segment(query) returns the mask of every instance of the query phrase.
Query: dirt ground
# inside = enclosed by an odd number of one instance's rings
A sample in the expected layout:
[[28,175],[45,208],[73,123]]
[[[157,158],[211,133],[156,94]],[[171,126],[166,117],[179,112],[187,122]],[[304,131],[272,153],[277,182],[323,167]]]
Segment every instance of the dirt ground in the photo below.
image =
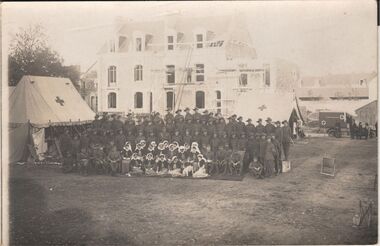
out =
[[[201,180],[139,177],[137,178],[98,176],[83,177],[76,174],[62,174],[59,169],[50,167],[30,168],[23,166],[12,167],[10,183],[11,200],[11,225],[10,237],[13,245],[75,244],[86,245],[151,245],[155,244],[164,245],[190,244],[197,245],[244,244],[373,244],[377,242],[377,191],[373,190],[375,175],[377,171],[377,140],[359,140],[324,138],[311,138],[308,144],[297,144],[291,147],[292,170],[277,177],[261,180],[246,176],[243,181]],[[354,214],[359,212],[359,199],[374,201],[373,221],[370,228],[365,227],[357,228],[351,227]],[[324,153],[336,158],[337,174],[334,178],[320,175],[320,164]]]

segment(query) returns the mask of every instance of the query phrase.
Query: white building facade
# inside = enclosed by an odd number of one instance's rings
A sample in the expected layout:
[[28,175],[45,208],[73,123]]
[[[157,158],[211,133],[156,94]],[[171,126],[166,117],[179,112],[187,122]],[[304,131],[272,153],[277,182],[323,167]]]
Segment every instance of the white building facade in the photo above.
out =
[[[276,88],[290,89],[285,85],[296,85],[299,75],[298,67],[289,63],[279,62],[263,62],[258,59],[249,33],[242,18],[237,16],[202,18],[192,18],[177,16],[169,16],[156,21],[146,22],[135,22],[127,21],[119,23],[114,37],[106,44],[102,48],[98,55],[98,111],[124,114],[129,112],[142,113],[149,113],[153,111],[164,113],[166,109],[182,109],[186,107],[203,109],[228,115],[232,113],[236,102],[242,93],[276,93]],[[280,87],[277,83],[283,83]]]

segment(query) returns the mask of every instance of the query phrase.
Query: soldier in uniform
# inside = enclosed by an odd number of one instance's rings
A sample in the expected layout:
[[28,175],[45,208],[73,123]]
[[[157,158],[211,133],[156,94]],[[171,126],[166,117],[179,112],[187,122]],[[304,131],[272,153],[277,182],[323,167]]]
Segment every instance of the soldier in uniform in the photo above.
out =
[[280,144],[282,144],[282,137],[283,133],[282,132],[281,123],[280,121],[276,121],[275,124],[276,127],[275,130],[274,134],[276,139],[277,139]]
[[263,133],[265,133],[265,128],[262,123],[262,119],[260,117],[257,121],[258,125],[257,123],[256,130],[256,134],[260,134],[261,135]]
[[127,135],[133,135],[131,134],[135,135],[136,133],[136,129],[134,120],[126,120],[125,124],[124,125],[124,133]]
[[285,120],[281,123],[283,124],[282,131],[282,146],[284,151],[284,155],[285,161],[288,161],[289,153],[290,144],[291,140],[292,132],[290,127],[289,126],[287,121]]
[[200,121],[202,117],[202,116],[198,111],[199,109],[198,108],[194,108],[193,110],[194,112],[193,116],[193,120],[194,122],[199,119],[199,123]]
[[137,125],[136,123],[135,129],[137,133],[140,131],[142,131],[144,134],[145,128],[145,126],[142,118],[138,118],[137,121]]
[[243,173],[247,171],[248,168],[254,157],[254,153],[255,137],[253,133],[249,133],[249,136],[246,142],[245,151],[243,160],[243,164],[242,171]]
[[202,125],[200,121],[200,118],[197,118],[193,124],[193,132],[198,131],[200,133],[202,129],[203,126]]
[[216,128],[215,123],[214,125],[214,120],[211,118],[210,118],[206,125],[205,127],[204,125],[204,129],[206,129],[208,133],[209,136],[212,136],[214,132],[217,132],[215,128]]
[[275,133],[275,127],[272,123],[272,120],[269,116],[266,120],[265,131],[267,135],[271,135]]
[[255,134],[256,130],[255,126],[252,123],[252,119],[249,118],[246,122],[247,122],[247,124],[245,128],[245,132],[247,136],[250,136],[251,133]]
[[210,140],[211,150],[215,153],[217,150],[220,143],[220,140],[218,136],[217,132],[214,132],[211,139]]
[[198,130],[194,130],[194,133],[192,135],[192,142],[195,142],[199,144],[200,142],[200,138],[199,131]]
[[179,121],[180,122],[181,117],[183,121],[184,120],[184,116],[182,115],[181,114],[182,110],[180,109],[179,109],[175,112],[176,114],[174,118],[174,121],[176,125]]
[[172,137],[172,142],[176,142],[181,145],[183,141],[182,140],[182,135],[181,137],[179,129],[175,129],[174,134]]
[[169,132],[167,131],[165,126],[163,126],[159,132],[158,134],[158,138],[160,142],[165,141],[165,140],[169,142],[171,141],[171,136]]
[[206,129],[203,129],[202,134],[200,137],[200,143],[199,143],[202,148],[207,145],[210,145],[210,135],[209,137],[208,133]]
[[142,141],[142,140],[146,141],[146,138],[145,138],[143,130],[139,130],[138,133],[137,137],[136,135],[135,141],[136,145]]
[[112,120],[112,124],[111,126],[112,130],[116,133],[117,132],[121,129],[123,129],[123,122],[121,121],[121,117],[119,114],[117,117],[116,115],[113,121]]
[[247,144],[247,140],[245,132],[243,132],[242,134],[241,132],[240,139],[238,139],[238,150],[241,151],[245,151],[246,146]]
[[259,153],[259,159],[258,157],[259,162],[263,164],[264,166],[265,158],[266,148],[267,144],[266,135],[265,133],[261,133],[260,135],[259,148],[260,152]]
[[186,131],[189,131],[191,135],[193,133],[194,127],[193,129],[193,124],[191,120],[191,119],[188,118],[186,122],[185,121],[183,131],[180,131],[180,134],[183,135],[184,135]]
[[126,136],[126,141],[128,141],[131,145],[132,149],[134,150],[136,146],[136,134],[133,130],[133,132],[131,131],[127,131]]
[[175,125],[174,120],[171,120],[170,117],[166,123],[166,131],[171,135],[175,134],[174,133],[174,130],[176,126]]
[[276,176],[282,172],[281,154],[281,143],[277,140],[275,135],[273,133],[271,136],[271,141],[273,145],[274,145],[276,149],[275,162],[275,166]]
[[153,142],[157,142],[156,141],[155,133],[153,131],[149,131],[147,136],[146,141],[148,145]]
[[115,144],[116,148],[118,151],[122,151],[125,143],[126,142],[126,138],[124,134],[123,133],[122,129],[120,129],[117,131],[118,133],[115,137]]
[[234,131],[235,127],[234,122],[233,124],[233,119],[232,117],[228,117],[230,118],[226,118],[228,119],[228,123],[225,125],[224,132],[228,135],[226,136],[231,136]]
[[95,119],[92,123],[93,128],[97,130],[101,128],[101,119],[100,121],[99,116],[97,113],[95,116]]
[[243,117],[239,116],[237,119],[238,121],[236,123],[235,131],[237,136],[239,136],[243,133],[245,133],[245,127],[246,127],[244,122],[243,121]]
[[[184,118],[180,118],[179,121],[175,126],[175,130],[178,130],[181,136],[185,131],[185,126],[186,126],[184,122]],[[175,134],[175,131],[174,132]]]
[[65,129],[63,134],[60,136],[59,140],[61,153],[64,154],[67,152],[71,152],[72,143],[72,139],[69,133],[69,130],[67,129]]
[[185,119],[186,123],[190,118],[192,122],[193,118],[193,117],[190,112],[190,109],[188,107],[184,110],[185,112]]
[[236,132],[237,128],[237,119],[236,121],[237,116],[238,115],[234,114],[231,116],[231,120],[230,120],[232,127],[232,132]]
[[224,132],[226,124],[224,118],[219,118],[216,122],[216,129],[217,133],[219,136]]
[[150,136],[152,132],[154,136],[155,132],[155,128],[150,119],[147,119],[147,125],[145,126],[144,133],[146,137]]
[[221,136],[222,136],[220,139],[220,145],[226,146],[227,143],[229,146],[229,141],[227,133],[224,131]]
[[191,132],[188,128],[187,130],[186,128],[185,133],[182,139],[183,143],[184,144],[188,144],[190,146],[192,142],[192,137]]
[[203,113],[202,117],[201,118],[202,122],[208,122],[209,118],[209,114],[208,110],[205,110]]
[[171,112],[171,108],[169,108],[165,111],[167,111],[167,113],[164,118],[166,123],[169,121],[174,121],[174,116]]
[[233,151],[237,151],[238,149],[238,141],[239,141],[237,137],[236,138],[236,134],[234,131],[231,135],[230,140],[230,149],[231,147]]
[[90,146],[90,142],[89,131],[91,131],[91,129],[88,129],[84,131],[80,137],[80,147],[81,149],[84,148],[86,149],[86,152],[88,150]]

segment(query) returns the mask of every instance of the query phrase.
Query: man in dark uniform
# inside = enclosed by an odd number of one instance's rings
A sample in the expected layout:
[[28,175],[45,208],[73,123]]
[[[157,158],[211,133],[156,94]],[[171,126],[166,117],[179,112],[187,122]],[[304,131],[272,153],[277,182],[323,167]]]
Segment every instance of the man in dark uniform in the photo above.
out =
[[193,132],[197,130],[199,133],[201,132],[202,128],[202,124],[200,122],[200,118],[197,118],[193,124],[192,128]]
[[276,175],[280,174],[282,171],[281,154],[282,150],[282,146],[280,142],[278,140],[274,134],[272,134],[271,137],[271,141],[275,147],[276,149],[277,155],[275,157],[275,167]]
[[208,122],[209,118],[209,114],[208,110],[205,110],[203,113],[202,117],[201,118],[202,121],[204,122]]
[[181,113],[182,111],[183,110],[179,109],[175,112],[176,114],[174,118],[175,125],[176,124],[180,121],[181,117],[184,121],[184,117]]
[[206,129],[203,129],[202,134],[200,137],[200,143],[199,143],[202,148],[208,145],[210,145],[210,135],[209,137],[208,133]]
[[131,145],[132,149],[134,150],[136,146],[136,134],[138,134],[134,131],[127,131],[126,134],[126,141],[128,141]]
[[208,115],[208,120],[211,120],[215,122],[216,118],[216,116],[215,118],[213,112],[210,112]]
[[136,129],[134,120],[126,120],[124,124],[124,125],[123,129],[125,134],[128,135],[132,134],[136,134]]
[[281,123],[280,121],[276,121],[275,124],[276,128],[275,126],[275,131],[274,133],[275,137],[278,141],[281,145],[282,144],[283,132],[281,127]]
[[194,130],[194,132],[192,134],[192,142],[195,142],[199,144],[200,142],[200,135],[198,130]]
[[180,135],[184,133],[185,129],[185,125],[186,126],[184,122],[184,118],[179,118],[179,122],[175,125],[175,130],[178,130],[180,134]]
[[190,134],[192,134],[194,129],[192,121],[189,117],[186,122],[185,124],[184,122],[184,126],[183,131],[180,131],[180,134],[183,135],[184,135],[186,131],[189,131]]
[[211,150],[215,153],[217,150],[220,143],[220,140],[218,136],[217,132],[214,132],[211,139],[210,140]]
[[275,127],[272,123],[272,119],[269,117],[266,119],[265,132],[267,135],[268,136],[269,136],[275,133]]
[[142,118],[138,118],[136,123],[137,123],[135,127],[136,133],[138,133],[140,131],[144,132],[145,130],[145,125]]
[[186,123],[190,118],[191,122],[193,119],[193,117],[190,112],[190,109],[187,107],[185,110],[185,119]]
[[214,123],[214,120],[211,118],[210,118],[207,123],[205,127],[203,128],[207,129],[208,134],[209,136],[213,136],[213,133],[216,132],[217,132],[216,127]]
[[283,124],[282,131],[282,144],[284,152],[284,155],[285,161],[288,161],[289,153],[290,144],[291,140],[292,133],[291,129],[288,125],[288,123],[285,119],[282,123]]
[[221,138],[220,139],[220,145],[226,146],[224,145],[229,144],[227,145],[231,144],[229,142],[228,135],[226,131],[225,130],[222,134]]
[[158,135],[158,140],[161,142],[166,140],[166,141],[170,142],[171,140],[171,136],[169,132],[168,133],[165,126],[163,126],[159,132]]
[[171,108],[169,108],[165,111],[167,111],[167,115],[166,113],[164,120],[165,118],[165,122],[166,124],[169,120],[174,121],[174,116],[171,112]]
[[220,118],[216,120],[215,123],[216,123],[215,125],[217,134],[219,135],[217,136],[222,136],[220,135],[224,132],[226,124],[224,118]]
[[351,121],[353,121],[350,125],[350,135],[351,139],[355,139],[357,130],[359,130],[356,128],[358,128],[355,121],[353,120]]
[[150,119],[148,119],[146,120],[147,124],[145,127],[144,131],[145,137],[147,137],[151,135],[151,133],[155,134],[155,128]]
[[101,124],[102,124],[101,120],[99,119],[99,115],[97,114],[95,115],[95,119],[92,123],[93,127],[93,129],[97,130],[101,128]]
[[90,145],[90,141],[89,132],[93,130],[90,128],[88,129],[86,129],[80,136],[80,149],[85,148],[87,152],[88,148],[89,150]]
[[240,138],[238,140],[238,150],[241,151],[245,151],[245,149],[247,144],[248,138],[247,140],[246,135],[244,131],[242,134],[241,132]]
[[112,126],[111,127],[112,129],[115,133],[118,132],[118,131],[123,129],[123,122],[121,120],[121,116],[119,115],[117,115],[112,122]]
[[256,134],[260,134],[265,133],[265,128],[262,123],[262,119],[260,117],[257,121],[258,125],[257,123],[256,130]]
[[199,119],[199,123],[200,121],[202,117],[202,116],[198,111],[199,109],[198,108],[194,108],[193,111],[194,111],[193,118],[193,122],[194,122],[198,119]]
[[60,136],[59,140],[61,153],[64,154],[67,152],[71,152],[72,142],[72,138],[70,134],[68,129],[65,129],[63,134]]
[[191,132],[188,128],[187,130],[186,128],[185,133],[182,138],[183,144],[187,144],[191,146],[192,141],[192,137]]
[[181,138],[180,131],[177,129],[175,129],[174,134],[172,137],[172,142],[179,142],[177,143],[181,145],[183,141],[182,140],[182,136]]
[[175,125],[174,120],[172,120],[169,118],[166,123],[166,129],[169,134],[172,135],[174,134],[174,130],[176,126]]
[[247,136],[250,136],[251,133],[255,134],[256,130],[255,126],[252,123],[252,119],[249,118],[246,122],[247,122],[247,124],[245,128],[245,132]]
[[226,118],[228,119],[228,122],[225,126],[224,131],[228,136],[231,136],[234,131],[235,127],[233,122],[233,118],[232,117],[228,117],[230,118]]
[[231,147],[233,151],[237,151],[238,149],[238,138],[236,137],[236,133],[234,132],[232,132],[230,139],[230,144],[229,142],[230,149]]
[[119,133],[116,135],[114,140],[116,148],[118,151],[122,151],[125,143],[126,142],[126,138],[124,134],[123,133],[122,129],[119,129],[117,132]]
[[245,133],[245,127],[246,127],[243,121],[243,117],[239,116],[237,120],[238,120],[236,124],[235,131],[237,136],[241,136],[242,133]]
[[232,118],[228,121],[231,123],[231,132],[236,132],[237,130],[237,123],[238,125],[237,119],[236,121],[237,116],[238,115],[234,114],[230,117]]

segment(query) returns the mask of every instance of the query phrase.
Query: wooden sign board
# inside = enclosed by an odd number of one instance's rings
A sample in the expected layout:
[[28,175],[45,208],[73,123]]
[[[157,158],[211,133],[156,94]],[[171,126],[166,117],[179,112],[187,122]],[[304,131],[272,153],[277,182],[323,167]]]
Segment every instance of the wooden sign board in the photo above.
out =
[[323,157],[323,158],[321,166],[321,171],[320,173],[324,175],[333,176],[334,178],[335,174],[335,169],[336,171],[335,164],[335,158]]

